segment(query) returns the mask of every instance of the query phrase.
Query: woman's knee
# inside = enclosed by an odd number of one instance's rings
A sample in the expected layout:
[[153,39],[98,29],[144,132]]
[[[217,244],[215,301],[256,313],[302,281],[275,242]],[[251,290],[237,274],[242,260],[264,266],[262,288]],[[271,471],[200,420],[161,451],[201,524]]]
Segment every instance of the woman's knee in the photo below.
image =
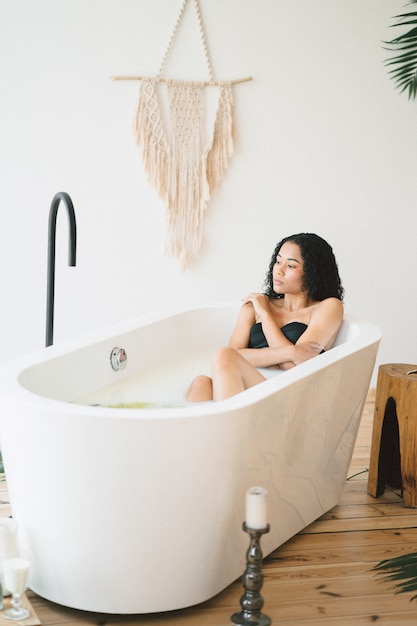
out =
[[212,360],[212,369],[227,369],[235,365],[239,360],[241,358],[239,353],[233,348],[229,347],[222,347],[217,350],[214,354]]
[[203,375],[199,375],[192,381],[187,391],[186,396],[186,400],[190,402],[200,402],[214,399],[213,398],[213,394],[212,381],[210,377]]

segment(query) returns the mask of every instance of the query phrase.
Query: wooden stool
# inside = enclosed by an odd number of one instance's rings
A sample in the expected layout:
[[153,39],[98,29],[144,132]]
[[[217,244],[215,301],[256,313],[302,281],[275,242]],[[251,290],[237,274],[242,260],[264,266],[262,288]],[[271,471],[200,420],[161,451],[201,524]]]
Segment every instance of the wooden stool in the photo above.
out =
[[383,495],[386,485],[403,490],[403,503],[405,507],[416,508],[417,504],[417,366],[410,364],[386,364],[379,367],[375,404],[371,451],[368,484],[368,493],[376,497]]

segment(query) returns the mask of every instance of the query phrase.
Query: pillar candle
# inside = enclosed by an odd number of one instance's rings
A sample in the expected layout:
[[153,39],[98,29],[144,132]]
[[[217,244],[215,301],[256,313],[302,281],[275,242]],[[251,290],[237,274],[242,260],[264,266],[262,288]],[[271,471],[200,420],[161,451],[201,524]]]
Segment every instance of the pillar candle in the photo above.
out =
[[268,524],[267,519],[267,490],[262,487],[253,487],[248,490],[246,497],[246,526],[251,529],[257,530],[266,528]]

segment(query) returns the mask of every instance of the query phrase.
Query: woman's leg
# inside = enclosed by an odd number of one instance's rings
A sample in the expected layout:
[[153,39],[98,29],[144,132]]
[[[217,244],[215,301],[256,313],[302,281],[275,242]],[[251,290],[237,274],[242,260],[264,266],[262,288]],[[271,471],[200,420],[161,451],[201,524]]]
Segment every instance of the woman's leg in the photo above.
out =
[[192,381],[190,385],[186,394],[186,400],[190,402],[199,402],[213,400],[213,394],[212,381],[210,377],[203,375],[199,375]]
[[212,361],[212,391],[214,400],[220,400],[225,399],[237,394],[265,380],[263,375],[233,348],[225,347],[216,351]]

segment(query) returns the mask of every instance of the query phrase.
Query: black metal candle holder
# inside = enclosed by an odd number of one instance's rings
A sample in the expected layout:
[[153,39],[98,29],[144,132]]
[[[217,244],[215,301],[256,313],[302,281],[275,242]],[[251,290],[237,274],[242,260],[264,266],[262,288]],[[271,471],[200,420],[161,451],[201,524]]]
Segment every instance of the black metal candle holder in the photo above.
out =
[[252,529],[247,527],[245,521],[242,526],[244,531],[250,535],[250,544],[246,556],[247,564],[246,569],[242,577],[242,581],[245,591],[240,600],[242,611],[234,613],[231,617],[232,622],[239,626],[269,626],[272,620],[266,615],[260,612],[265,602],[260,592],[263,584],[262,561],[263,556],[260,545],[260,539],[263,534],[269,532],[270,526],[260,529]]

